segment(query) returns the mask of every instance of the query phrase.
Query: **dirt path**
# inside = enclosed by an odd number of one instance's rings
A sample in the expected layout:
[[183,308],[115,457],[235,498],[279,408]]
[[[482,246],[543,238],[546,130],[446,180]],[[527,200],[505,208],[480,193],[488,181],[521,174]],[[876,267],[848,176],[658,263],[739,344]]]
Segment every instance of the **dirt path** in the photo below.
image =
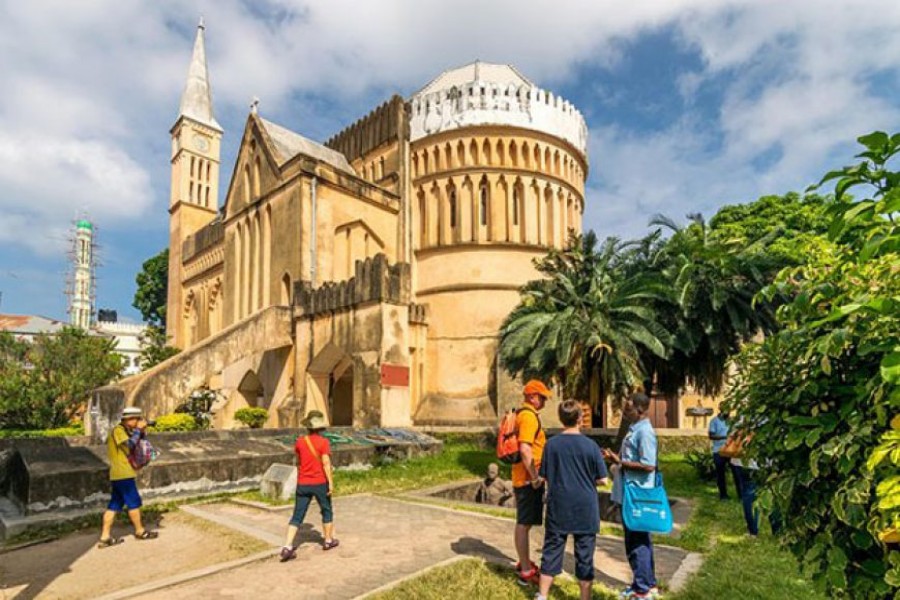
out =
[[160,538],[150,541],[136,541],[129,530],[118,526],[114,534],[127,539],[123,544],[102,550],[95,548],[99,531],[76,533],[55,541],[30,547],[0,555],[0,598],[21,600],[39,598],[75,600],[85,598],[94,598],[103,594],[256,553],[269,547],[259,540],[180,512],[166,513],[159,526]]

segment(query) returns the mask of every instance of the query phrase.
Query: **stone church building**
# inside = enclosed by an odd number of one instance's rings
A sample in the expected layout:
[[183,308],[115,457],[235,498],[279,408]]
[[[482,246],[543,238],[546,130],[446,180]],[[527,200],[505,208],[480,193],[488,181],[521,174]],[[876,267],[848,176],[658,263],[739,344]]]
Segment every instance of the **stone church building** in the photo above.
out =
[[172,129],[168,337],[183,352],[153,369],[121,382],[129,402],[162,414],[171,411],[197,389],[208,388],[216,392],[216,426],[228,427],[235,410],[247,405],[269,408],[269,426],[293,426],[308,409],[319,408],[334,426],[495,425],[498,412],[520,399],[520,388],[503,373],[496,358],[498,328],[519,299],[518,288],[537,276],[532,260],[564,245],[570,231],[581,232],[587,164],[585,119],[571,103],[531,82],[512,66],[477,62],[444,72],[407,99],[396,95],[322,144],[266,119],[253,106],[240,137],[238,157],[220,193],[220,154],[224,131],[215,118],[201,23],[178,116]]

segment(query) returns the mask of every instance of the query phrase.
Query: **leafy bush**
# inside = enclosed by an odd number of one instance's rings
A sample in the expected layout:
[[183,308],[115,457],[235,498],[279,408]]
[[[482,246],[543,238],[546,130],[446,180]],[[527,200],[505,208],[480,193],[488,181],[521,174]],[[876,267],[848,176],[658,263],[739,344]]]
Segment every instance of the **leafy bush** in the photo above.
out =
[[235,419],[247,426],[254,429],[261,428],[265,423],[268,417],[268,412],[266,409],[257,407],[247,407],[239,409],[235,412]]
[[190,414],[176,413],[160,416],[156,421],[156,425],[149,430],[156,432],[185,432],[199,430],[195,420]]
[[693,449],[685,454],[685,459],[695,470],[701,480],[707,481],[711,481],[715,479],[715,466],[711,452],[708,450]]
[[9,438],[30,438],[59,437],[80,436],[84,435],[84,429],[83,424],[79,423],[64,427],[51,429],[37,430],[30,430],[8,429],[0,430],[0,439]]
[[[760,344],[747,347],[738,360],[738,374],[726,407],[744,418],[742,429],[755,432],[747,452],[768,464],[759,504],[766,510],[776,509],[785,521],[781,537],[829,598],[894,598],[900,591],[900,547],[887,543],[900,519],[900,479],[897,475],[900,450],[888,423],[900,405],[900,227],[894,221],[900,209],[900,172],[889,171],[886,163],[900,153],[900,133],[891,137],[879,132],[858,138],[865,147],[861,163],[827,174],[822,182],[837,179],[829,238],[810,247],[808,264],[782,272],[765,293],[769,299],[779,295],[790,300],[778,310],[779,331]],[[872,198],[854,201],[845,192],[861,184],[874,191]]]
[[195,421],[196,425],[196,429],[201,430],[209,429],[211,422],[211,408],[217,397],[217,392],[213,391],[208,388],[199,388],[191,393],[187,401],[174,410],[177,413],[182,413],[190,415]]

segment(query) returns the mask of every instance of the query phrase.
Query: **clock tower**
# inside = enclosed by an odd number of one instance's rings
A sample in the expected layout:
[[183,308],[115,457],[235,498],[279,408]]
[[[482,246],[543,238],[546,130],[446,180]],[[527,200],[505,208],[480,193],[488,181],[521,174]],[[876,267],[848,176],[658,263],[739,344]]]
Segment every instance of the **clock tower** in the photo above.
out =
[[217,215],[221,139],[223,130],[214,117],[204,41],[205,28],[202,19],[199,23],[185,87],[181,100],[178,118],[170,131],[172,138],[170,213],[170,232],[166,331],[169,345],[180,348],[184,345],[182,244],[186,238],[212,221]]

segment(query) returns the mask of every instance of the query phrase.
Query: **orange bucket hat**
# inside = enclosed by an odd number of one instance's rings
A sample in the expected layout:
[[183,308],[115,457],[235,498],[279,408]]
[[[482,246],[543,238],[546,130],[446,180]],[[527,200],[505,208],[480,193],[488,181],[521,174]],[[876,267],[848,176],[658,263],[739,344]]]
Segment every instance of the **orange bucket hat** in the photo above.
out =
[[542,381],[534,379],[527,382],[524,387],[523,393],[526,395],[530,395],[537,394],[547,399],[551,397],[552,393]]

